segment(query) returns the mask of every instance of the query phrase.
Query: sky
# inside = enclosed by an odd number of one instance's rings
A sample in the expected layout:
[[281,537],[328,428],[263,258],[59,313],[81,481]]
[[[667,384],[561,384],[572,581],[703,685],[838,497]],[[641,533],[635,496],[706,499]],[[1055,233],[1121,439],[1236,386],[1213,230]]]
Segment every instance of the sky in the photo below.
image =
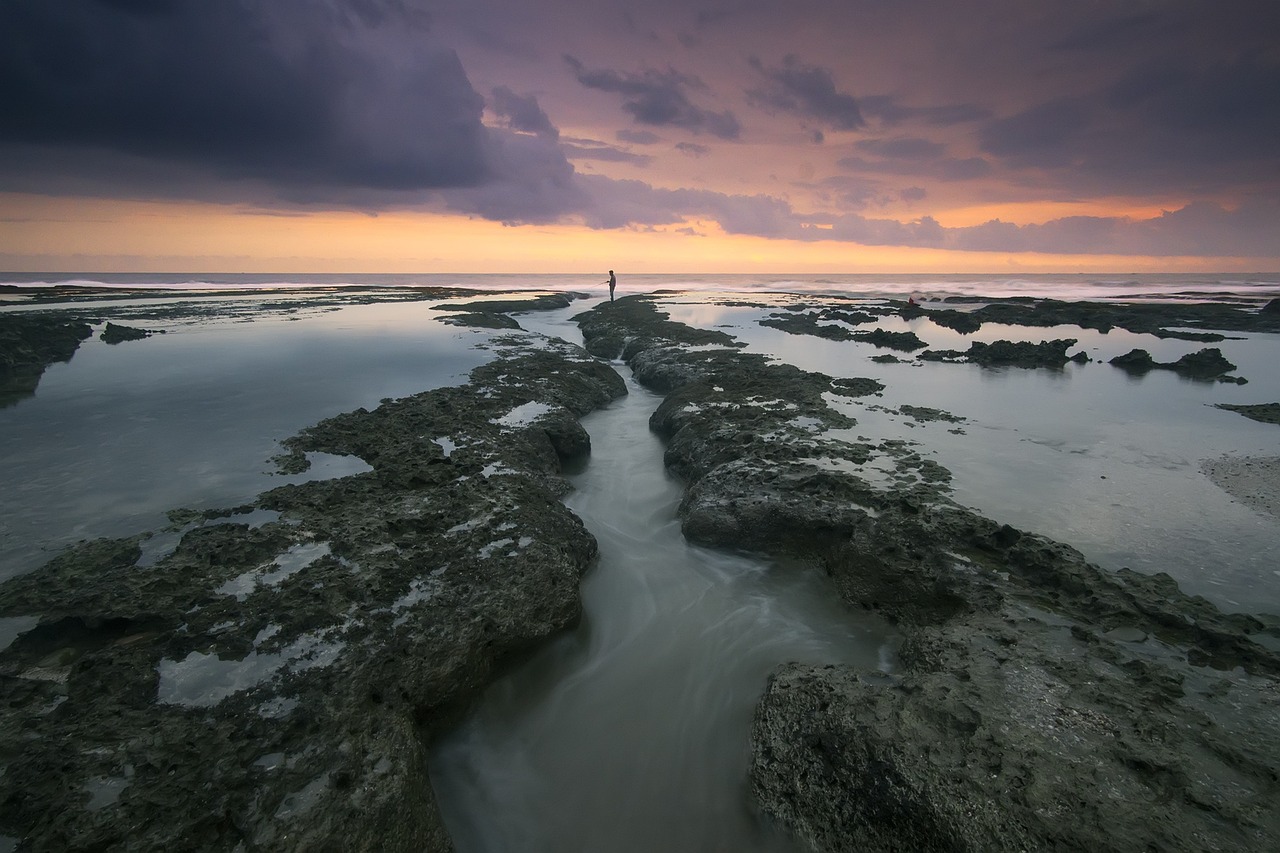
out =
[[0,5],[0,268],[12,271],[411,272],[1037,272],[1278,271],[1280,264],[1280,4],[1273,0],[451,0],[1,0]]

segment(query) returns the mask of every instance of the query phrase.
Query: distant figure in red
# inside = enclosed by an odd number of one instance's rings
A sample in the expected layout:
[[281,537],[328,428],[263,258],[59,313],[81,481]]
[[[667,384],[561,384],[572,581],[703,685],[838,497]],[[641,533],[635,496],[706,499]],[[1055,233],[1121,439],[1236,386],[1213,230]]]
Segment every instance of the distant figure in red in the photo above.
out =
[[616,286],[616,278],[613,270],[609,270],[608,282],[611,303],[614,299],[614,294]]

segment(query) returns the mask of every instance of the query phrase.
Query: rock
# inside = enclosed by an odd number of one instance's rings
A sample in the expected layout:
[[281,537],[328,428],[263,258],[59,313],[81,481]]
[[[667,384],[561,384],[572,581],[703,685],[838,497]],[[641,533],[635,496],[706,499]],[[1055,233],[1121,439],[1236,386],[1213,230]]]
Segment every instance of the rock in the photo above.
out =
[[[712,358],[671,343],[638,310],[608,327],[582,323],[589,342],[595,331],[648,341],[630,360],[642,383],[656,379],[669,392],[650,423],[668,442],[667,465],[688,484],[679,512],[690,541],[789,556],[828,573],[846,604],[871,610],[897,624],[903,638],[893,674],[791,664],[776,671],[758,708],[753,730],[750,786],[757,806],[817,849],[832,851],[1096,849],[1251,850],[1280,848],[1280,743],[1274,735],[1280,724],[1280,618],[1222,613],[1202,598],[1186,597],[1168,576],[1102,571],[1066,545],[985,518],[949,500],[946,470],[915,453],[907,442],[853,443],[825,439],[821,430],[837,422],[820,404],[830,379],[796,370],[771,374],[774,367],[727,348]],[[1063,359],[1071,341],[1046,348]]]
[[966,334],[978,331],[982,325],[982,321],[971,313],[959,311],[952,309],[926,311],[925,316],[934,323],[961,333]]
[[973,342],[968,351],[940,350],[927,350],[918,356],[925,361],[954,362],[965,361],[987,367],[1060,368],[1070,361],[1088,361],[1082,352],[1068,357],[1065,351],[1076,344],[1076,339],[1059,339],[1037,343],[998,340],[991,343]]
[[520,325],[514,318],[502,313],[480,312],[470,312],[451,315],[441,318],[441,322],[450,325],[497,329],[521,329]]
[[1236,412],[1261,423],[1280,424],[1280,403],[1268,403],[1266,404],[1238,405],[1230,404],[1214,404],[1218,408]]
[[[114,345],[122,342],[143,339],[157,333],[156,331],[137,328],[119,324],[107,322],[99,338],[106,343]],[[163,330],[158,333],[164,334]]]
[[1224,375],[1237,367],[1226,359],[1218,348],[1206,348],[1197,352],[1184,355],[1174,362],[1164,363],[1156,362],[1146,350],[1136,349],[1111,359],[1109,363],[1134,374],[1141,375],[1156,369],[1170,370],[1185,377],[1202,380],[1215,379],[1243,384],[1247,381],[1240,378],[1225,377]]
[[1235,370],[1236,366],[1225,358],[1219,348],[1206,348],[1197,352],[1184,355],[1168,367],[1181,375],[1199,378],[1210,378],[1217,377]]
[[367,473],[276,488],[236,511],[172,514],[183,535],[172,552],[139,566],[139,537],[87,543],[0,587],[0,616],[40,616],[0,656],[6,699],[0,706],[0,832],[30,849],[327,849],[441,851],[452,849],[434,804],[426,763],[427,747],[511,660],[577,621],[581,610],[579,580],[595,558],[596,541],[558,499],[566,487],[557,473],[564,460],[587,452],[590,440],[575,419],[626,391],[617,372],[565,343],[530,349],[496,338],[500,357],[474,371],[468,386],[438,389],[327,419],[286,442],[288,451],[357,454],[373,468]]
[[871,344],[875,346],[908,352],[926,347],[926,343],[913,332],[891,332],[881,329],[876,329],[872,331],[854,333],[853,338],[859,341]]
[[78,320],[62,320],[19,313],[0,314],[0,406],[6,406],[34,394],[45,369],[51,364],[70,360],[82,341],[92,336],[92,327],[86,322]]
[[1124,354],[1111,359],[1109,363],[1131,373],[1138,374],[1143,374],[1160,366],[1152,357],[1148,351],[1136,348]]

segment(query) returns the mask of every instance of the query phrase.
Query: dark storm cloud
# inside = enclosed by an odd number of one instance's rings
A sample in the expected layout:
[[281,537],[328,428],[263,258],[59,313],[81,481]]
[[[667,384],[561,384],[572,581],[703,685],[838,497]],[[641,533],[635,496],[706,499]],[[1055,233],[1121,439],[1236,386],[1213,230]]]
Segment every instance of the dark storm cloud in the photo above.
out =
[[490,108],[513,130],[548,136],[553,139],[558,137],[559,132],[542,109],[534,95],[518,95],[504,85],[493,88]]
[[825,124],[837,130],[855,130],[866,124],[856,99],[851,95],[838,90],[830,70],[819,66],[804,64],[795,55],[787,55],[781,67],[771,68],[755,57],[749,58],[749,64],[765,78],[765,85],[748,90],[747,95],[750,102],[766,110],[790,113]]
[[[73,159],[106,161],[114,153],[140,173],[144,160],[157,166],[151,183],[165,183],[182,166],[209,176],[301,187],[314,194],[324,189],[427,189],[477,185],[493,177],[481,115],[483,105],[453,52],[431,44],[425,32],[412,32],[421,19],[400,3],[381,0],[242,2],[107,0],[50,3],[39,0],[5,0],[0,11],[0,145],[21,151],[24,169],[40,168],[35,149]],[[381,51],[392,45],[402,47],[410,36],[417,46],[394,63],[380,61]],[[12,184],[15,169],[0,167],[0,186]]]
[[730,111],[715,112],[696,106],[689,98],[687,90],[706,88],[698,78],[670,69],[663,71],[649,69],[637,74],[606,69],[589,70],[573,56],[564,56],[579,83],[589,88],[623,95],[623,109],[641,124],[677,127],[696,133],[706,132],[723,139],[738,139],[741,129],[737,120]]
[[1161,29],[1166,20],[1152,11],[1107,18],[1100,21],[1087,21],[1048,45],[1051,50],[1089,52],[1105,50],[1123,49]]

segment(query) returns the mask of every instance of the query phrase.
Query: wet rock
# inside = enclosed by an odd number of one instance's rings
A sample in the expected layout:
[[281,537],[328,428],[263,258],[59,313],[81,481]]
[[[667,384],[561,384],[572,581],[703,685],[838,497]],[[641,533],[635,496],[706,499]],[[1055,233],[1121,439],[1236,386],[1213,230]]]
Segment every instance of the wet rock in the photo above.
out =
[[1156,369],[1169,370],[1189,378],[1205,380],[1215,379],[1244,385],[1247,380],[1239,377],[1228,377],[1224,375],[1236,369],[1236,365],[1227,360],[1218,348],[1206,348],[1197,352],[1184,355],[1174,362],[1155,362],[1150,353],[1142,349],[1135,349],[1111,359],[1109,363],[1135,375],[1141,375]]
[[940,350],[928,350],[918,356],[923,360],[952,362],[965,361],[987,367],[1060,368],[1070,361],[1081,362],[1089,360],[1082,352],[1070,357],[1066,354],[1067,350],[1076,344],[1076,339],[1059,339],[1037,343],[1001,340],[990,343],[973,342],[968,351]]
[[[607,334],[646,339],[647,349],[631,358],[638,378],[656,377],[669,392],[650,423],[668,442],[667,465],[687,483],[679,513],[691,541],[789,555],[827,572],[848,605],[872,610],[898,624],[904,635],[894,675],[793,664],[775,671],[755,717],[750,785],[756,804],[816,849],[833,851],[1086,849],[1253,850],[1280,847],[1280,741],[1273,735],[1280,722],[1280,618],[1222,613],[1205,599],[1185,596],[1168,576],[1103,571],[1067,545],[993,521],[950,502],[945,469],[915,453],[908,442],[837,442],[822,433],[837,422],[821,408],[823,381],[801,371],[770,377],[770,368],[730,349],[711,359],[668,341],[636,311],[633,328],[611,323]],[[1067,340],[1047,349],[1065,360]],[[647,359],[664,365],[652,375]]]
[[9,405],[34,394],[45,369],[51,364],[69,361],[82,341],[92,336],[92,326],[82,321],[13,313],[0,316],[0,406]]
[[[579,580],[596,555],[596,542],[561,502],[560,465],[590,448],[576,418],[626,391],[616,372],[562,341],[531,349],[524,338],[496,339],[500,357],[473,372],[471,385],[436,390],[327,419],[289,441],[287,450],[357,454],[373,468],[369,473],[276,488],[236,511],[174,513],[182,535],[173,551],[141,566],[138,538],[85,543],[34,572],[0,585],[0,616],[39,616],[0,656],[0,677],[7,699],[0,707],[0,832],[30,849],[326,849],[449,850],[450,844],[433,803],[426,764],[427,746],[507,664],[580,618]],[[240,523],[244,511],[273,510],[275,521]]]
[[446,316],[440,320],[444,324],[480,328],[503,329],[521,329],[520,325],[514,318],[502,313],[478,312],[470,312]]
[[924,316],[936,324],[964,334],[972,333],[979,330],[982,325],[982,320],[971,313],[959,311],[954,309],[924,311]]
[[434,306],[435,310],[496,314],[505,314],[568,308],[575,299],[585,298],[585,294],[570,292],[558,292],[556,293],[543,293],[525,298],[482,299],[463,303],[451,303]]
[[840,396],[855,397],[861,397],[879,394],[885,387],[882,383],[876,380],[862,377],[832,379],[831,385]]
[[[1274,331],[1280,329],[1280,317],[1253,311],[1246,307],[1199,299],[1161,303],[1137,302],[1075,302],[1014,298],[998,300],[981,300],[986,303],[970,313],[975,320],[1025,326],[1045,327],[1075,325],[1105,333],[1114,328],[1166,338],[1213,342],[1225,339],[1219,331]],[[1207,329],[1216,331],[1186,331],[1189,329]]]
[[[100,334],[100,339],[106,343],[112,345],[127,341],[142,340],[158,332],[139,328],[108,322]],[[158,333],[163,334],[163,329]]]
[[923,348],[928,345],[913,332],[891,332],[881,329],[877,329],[869,332],[859,332],[854,334],[853,339],[880,347],[908,352]]
[[582,329],[587,349],[592,355],[607,359],[622,358],[628,361],[640,352],[658,345],[738,347],[745,346],[724,332],[697,329],[670,321],[665,313],[658,310],[650,299],[638,296],[630,296],[597,306],[591,311],[573,317]]
[[1149,352],[1143,349],[1136,348],[1124,354],[1112,358],[1109,363],[1128,372],[1141,375],[1159,367]]
[[1216,408],[1233,411],[1259,422],[1273,424],[1280,424],[1280,403],[1269,403],[1265,404],[1238,405],[1232,404],[1215,404]]
[[819,323],[817,315],[801,313],[790,313],[785,315],[773,315],[760,320],[758,325],[779,329],[792,334],[805,334],[837,341],[845,341],[853,339],[854,333],[843,326]]

